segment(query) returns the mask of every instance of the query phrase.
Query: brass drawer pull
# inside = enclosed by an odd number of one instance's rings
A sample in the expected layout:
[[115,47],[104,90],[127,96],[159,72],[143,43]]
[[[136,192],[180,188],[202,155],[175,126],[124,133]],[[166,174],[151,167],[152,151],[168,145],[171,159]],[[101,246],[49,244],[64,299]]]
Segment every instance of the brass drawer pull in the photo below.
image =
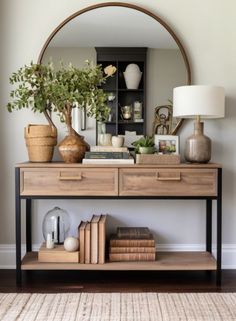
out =
[[159,172],[157,172],[156,177],[157,180],[160,181],[181,181],[181,174],[180,172],[176,174],[179,176],[171,177],[161,177],[159,176]]
[[81,181],[83,178],[81,172],[79,175],[75,176],[61,176],[61,174],[60,172],[59,179],[59,180],[64,181]]

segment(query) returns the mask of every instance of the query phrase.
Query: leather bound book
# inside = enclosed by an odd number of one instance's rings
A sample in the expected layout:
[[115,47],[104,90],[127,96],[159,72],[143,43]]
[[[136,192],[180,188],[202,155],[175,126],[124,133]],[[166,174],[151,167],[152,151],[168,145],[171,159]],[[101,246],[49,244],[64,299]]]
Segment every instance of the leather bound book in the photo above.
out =
[[111,235],[110,242],[110,247],[155,247],[155,241],[152,234],[150,234],[149,238],[141,239],[119,238],[115,235]]
[[109,253],[141,253],[155,253],[156,251],[155,247],[154,246],[152,247],[110,247],[109,249]]
[[97,264],[98,262],[98,249],[99,235],[99,231],[98,224],[101,217],[101,215],[93,215],[91,222],[91,263],[93,264]]
[[106,237],[106,225],[107,215],[101,215],[101,217],[98,224],[99,235],[98,238],[98,263],[100,264],[104,264],[105,262],[105,255]]
[[151,234],[151,233],[148,227],[117,227],[117,237],[119,238],[136,239],[149,239]]
[[156,255],[156,253],[118,253],[111,253],[110,252],[109,257],[110,262],[129,261],[155,261]]
[[88,264],[91,262],[91,223],[89,222],[87,222],[85,229],[85,263]]
[[80,250],[80,263],[85,263],[85,229],[87,222],[81,221],[81,222],[78,228],[79,234]]

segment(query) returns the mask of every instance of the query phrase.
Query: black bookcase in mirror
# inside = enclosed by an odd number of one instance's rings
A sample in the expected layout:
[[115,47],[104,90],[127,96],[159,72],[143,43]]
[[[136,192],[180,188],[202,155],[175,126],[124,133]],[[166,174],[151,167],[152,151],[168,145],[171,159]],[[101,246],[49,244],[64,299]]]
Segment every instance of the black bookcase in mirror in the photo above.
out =
[[[146,58],[147,48],[138,47],[96,47],[97,59],[97,63],[102,65],[104,68],[112,63],[117,69],[117,71],[114,76],[109,78],[103,88],[108,94],[108,104],[111,109],[109,120],[106,123],[106,132],[115,135],[124,135],[126,131],[135,131],[139,135],[145,135],[146,131]],[[131,74],[136,72],[140,74],[141,79],[133,82],[132,79],[128,81],[124,74],[127,70],[127,66]]]

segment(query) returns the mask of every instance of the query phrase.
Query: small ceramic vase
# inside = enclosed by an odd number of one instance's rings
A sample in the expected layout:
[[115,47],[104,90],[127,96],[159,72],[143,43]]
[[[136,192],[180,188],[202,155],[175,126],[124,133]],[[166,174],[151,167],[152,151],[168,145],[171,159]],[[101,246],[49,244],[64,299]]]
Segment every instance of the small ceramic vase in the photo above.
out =
[[112,136],[112,146],[115,147],[122,147],[124,143],[124,137],[120,136]]

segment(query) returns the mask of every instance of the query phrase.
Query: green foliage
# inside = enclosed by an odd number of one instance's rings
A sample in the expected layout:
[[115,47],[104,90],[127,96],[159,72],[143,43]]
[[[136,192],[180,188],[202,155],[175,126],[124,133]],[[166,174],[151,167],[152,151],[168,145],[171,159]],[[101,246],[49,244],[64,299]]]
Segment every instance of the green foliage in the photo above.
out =
[[43,112],[49,108],[51,99],[51,86],[54,75],[53,74],[53,67],[51,63],[47,65],[34,64],[32,61],[29,66],[25,66],[21,68],[16,72],[11,75],[10,80],[11,85],[18,84],[17,88],[11,91],[10,96],[13,100],[7,104],[8,111],[11,112],[14,110],[19,110],[23,108],[31,108],[35,112]]
[[68,111],[68,106],[73,109],[76,105],[77,102],[80,107],[86,107],[86,112],[88,116],[93,117],[98,121],[103,121],[107,120],[111,109],[106,105],[107,95],[100,87],[106,80],[108,76],[104,76],[101,65],[94,66],[88,61],[86,61],[86,66],[82,69],[76,68],[70,64],[66,67],[62,64],[60,69],[54,75],[55,79],[52,85],[52,92],[53,110],[57,112],[65,119],[66,114]]
[[149,136],[145,136],[134,142],[131,144],[135,146],[135,152],[138,153],[139,151],[139,147],[153,147],[155,146],[154,139],[153,137]]
[[52,62],[47,65],[35,64],[31,63],[29,66],[25,66],[21,68],[10,77],[10,83],[13,85],[17,84],[16,89],[12,90],[10,94],[12,101],[8,103],[7,107],[9,112],[15,110],[19,110],[23,108],[30,108],[35,112],[43,112],[49,121],[51,121],[47,111],[51,110],[58,113],[61,120],[65,121],[68,125],[71,125],[71,111],[77,104],[81,107],[86,107],[86,112],[88,116],[93,117],[98,121],[107,121],[111,109],[106,104],[107,98],[107,94],[101,89],[101,85],[106,82],[106,78],[111,76],[117,69],[112,66],[108,66],[103,73],[101,64],[94,66],[87,60],[85,67],[81,69],[76,68],[70,64],[65,67],[62,62],[59,70],[54,70]]

